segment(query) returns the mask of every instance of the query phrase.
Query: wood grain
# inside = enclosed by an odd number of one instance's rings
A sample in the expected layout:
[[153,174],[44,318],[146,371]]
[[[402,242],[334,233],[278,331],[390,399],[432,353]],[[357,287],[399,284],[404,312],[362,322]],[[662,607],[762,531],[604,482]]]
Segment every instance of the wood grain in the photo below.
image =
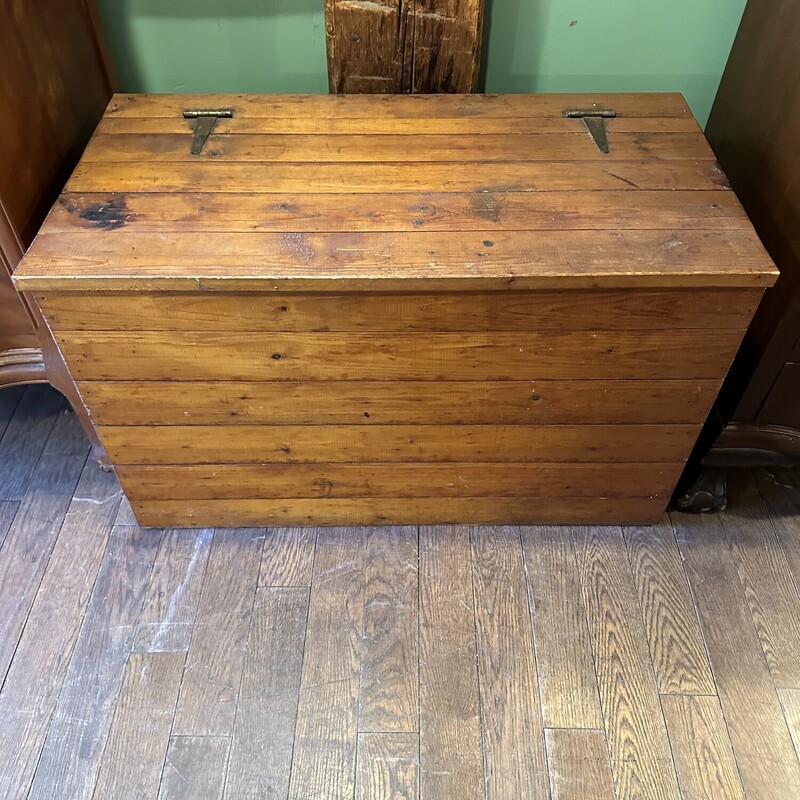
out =
[[133,798],[157,798],[174,711],[184,667],[184,656],[179,653],[143,653],[131,655],[127,664],[120,694],[93,796],[96,800],[117,796]]
[[213,529],[188,530],[166,530],[155,563],[143,609],[138,621],[133,650],[137,652],[187,652],[189,648],[213,536]]
[[263,529],[239,529],[215,532],[209,555],[192,638],[189,649],[172,731],[175,736],[229,736],[233,730],[242,668],[255,594],[264,534]]
[[162,532],[120,527],[113,529],[86,613],[86,621],[81,628],[41,753],[28,797],[47,800],[60,795],[78,799],[91,797],[112,721],[114,706],[122,681],[133,638],[135,623],[139,614]]
[[736,499],[730,512],[721,517],[722,526],[731,548],[757,633],[774,683],[778,688],[800,688],[800,595],[770,521],[764,504],[750,473],[733,472],[729,479],[731,497]]
[[603,732],[599,730],[583,729],[545,729],[550,778],[551,794],[553,800],[615,800],[615,796],[607,746]]
[[477,653],[482,715],[482,732],[487,796],[512,800],[549,798],[549,786],[533,637],[525,584],[521,542],[517,528],[474,527],[470,531],[472,551]]
[[225,797],[238,800],[262,798],[266,797],[284,800],[288,794],[309,601],[309,590],[302,588],[262,588],[257,591],[245,658],[225,788]]
[[744,794],[719,701],[716,697],[676,695],[662,697],[662,705],[672,745],[683,800],[744,800]]
[[602,723],[597,680],[573,548],[568,528],[555,527],[522,527],[521,533],[529,602],[536,648],[536,656],[544,726],[548,728],[583,729],[601,728]]
[[175,233],[151,234],[122,227],[96,235],[96,231],[81,230],[64,234],[42,232],[14,275],[18,288],[41,293],[62,290],[142,290],[307,291],[316,292],[369,291],[436,292],[440,291],[537,290],[709,287],[754,287],[771,285],[777,275],[763,247],[748,231],[493,231],[488,235],[479,229],[466,236],[461,232],[418,232],[402,235],[393,232],[341,233],[208,233],[201,256],[196,251],[193,237]]
[[259,587],[310,587],[311,583],[316,539],[316,530],[309,528],[304,529],[292,528],[269,528],[266,533],[259,576]]
[[[401,134],[327,134],[211,134],[200,156],[191,154],[186,134],[95,134],[81,159],[83,164],[123,164],[141,162],[172,164],[184,162],[195,164],[214,163],[406,163],[472,162],[597,161],[598,152],[594,141],[572,121],[569,132],[524,134],[420,134],[414,137],[414,147],[409,147],[408,136]],[[713,153],[702,133],[610,133],[612,146],[607,161],[637,159],[646,154],[664,160],[700,160],[713,158]]]
[[157,527],[204,527],[210,523],[221,526],[240,525],[286,525],[299,526],[384,525],[445,524],[534,524],[549,525],[572,524],[579,520],[581,524],[631,524],[644,525],[656,523],[664,513],[664,501],[647,497],[617,498],[440,498],[381,498],[243,500],[193,501],[135,501],[137,514],[146,525]]
[[[325,0],[325,25],[329,91],[333,94],[360,93],[398,93],[410,91],[410,78],[414,47],[414,26],[407,24],[412,6],[391,0],[366,4],[351,3],[346,0]],[[404,57],[407,48],[408,60]]]
[[0,548],[2,548],[3,543],[16,514],[19,506],[19,502],[0,501]]
[[79,387],[98,425],[212,425],[236,423],[257,424],[473,424],[576,423],[590,418],[598,423],[702,423],[718,390],[717,380],[599,380],[585,381],[534,380],[524,381],[359,381],[316,381],[311,392],[306,381],[188,381],[178,382],[126,381],[122,382],[82,381]]
[[[5,426],[0,443],[0,499],[7,501],[20,501],[23,497],[47,441],[47,437],[64,406],[62,397],[45,386],[33,385],[26,387],[15,408],[15,412]],[[3,396],[7,390],[2,391]]]
[[415,733],[390,733],[360,733],[358,740],[358,762],[355,800],[419,800],[419,735]]
[[351,800],[355,791],[360,661],[359,657],[364,614],[364,551],[363,532],[356,529],[331,529],[318,532],[306,637],[289,796],[293,800],[321,797],[332,800]]
[[400,192],[490,192],[588,190],[673,190],[714,191],[727,188],[727,179],[712,160],[704,158],[660,161],[640,157],[613,160],[613,173],[607,169],[609,161],[599,159],[582,161],[580,171],[567,161],[432,162],[422,171],[416,162],[342,163],[317,163],[311,171],[307,162],[281,162],[219,163],[215,161],[203,161],[189,170],[182,163],[127,162],[124,170],[106,163],[79,164],[65,187],[69,193],[158,191],[163,192],[297,193],[378,193],[392,190]]
[[600,699],[616,789],[619,798],[653,797],[678,799],[679,795],[671,754],[635,592],[621,531],[617,528],[587,528],[572,529],[578,568],[598,678]]
[[566,108],[613,108],[621,117],[672,117],[691,118],[691,113],[683,96],[678,93],[590,93],[506,94],[382,95],[378,96],[346,95],[291,94],[268,97],[244,94],[129,94],[121,93],[115,95],[108,107],[108,115],[116,118],[176,117],[175,109],[192,106],[214,108],[234,106],[236,118],[269,118],[288,119],[303,118],[319,120],[342,118],[382,119],[386,118],[399,119],[469,117],[529,117],[533,118],[562,117]]
[[[80,519],[85,511],[72,498],[85,464],[88,448],[74,415],[60,412],[44,449],[45,455],[38,463],[23,496],[13,522],[5,537],[0,562],[0,680],[6,676],[30,610],[44,575],[48,561],[68,510],[75,506],[74,514]],[[20,459],[24,464],[27,460],[26,453]],[[87,473],[86,482],[93,480],[91,475]]]
[[718,693],[746,796],[755,800],[781,800],[792,795],[800,783],[800,767],[753,623],[733,557],[728,547],[719,517],[674,514],[672,520],[697,607],[717,686]]
[[208,800],[219,800],[222,794],[225,772],[225,765],[229,748],[229,738],[224,736],[174,736],[170,740],[158,796],[159,800],[194,800],[199,797]]
[[629,291],[515,292],[432,294],[371,294],[315,295],[260,293],[203,295],[147,293],[38,295],[37,300],[52,329],[59,331],[171,330],[178,331],[364,332],[383,331],[401,333],[443,331],[545,331],[707,329],[743,330],[761,298],[758,290],[732,289],[728,290],[668,291]]
[[0,442],[2,442],[2,437],[15,412],[26,389],[23,386],[5,387],[0,393]]
[[330,93],[459,93],[476,92],[480,68],[484,7],[483,0],[454,0],[408,4],[390,1],[364,5],[343,0],[325,0],[325,15]]
[[[118,485],[113,476],[102,471],[94,461],[86,464],[80,486],[82,503],[70,503],[70,512],[53,549],[0,692],[0,717],[3,721],[4,745],[0,750],[0,773],[3,777],[3,787],[10,797],[23,797],[27,794],[64,681],[106,547],[118,497]],[[10,549],[2,551],[1,565],[11,554]],[[36,569],[35,562],[28,562],[27,570]]]
[[749,223],[735,195],[729,191],[645,191],[608,190],[600,193],[593,191],[460,193],[456,192],[351,194],[279,193],[268,194],[162,193],[158,192],[63,194],[48,217],[48,232],[63,233],[82,229],[102,230],[107,221],[122,222],[131,230],[144,229],[156,233],[176,231],[195,232],[307,232],[432,231],[579,230],[693,229],[702,230],[748,230]]
[[664,362],[671,364],[672,377],[684,379],[722,378],[737,348],[741,334],[731,330],[705,330],[700,338],[695,330],[669,331],[548,332],[400,333],[380,338],[367,333],[163,332],[140,331],[135,338],[124,332],[81,332],[57,333],[55,338],[69,364],[72,375],[79,380],[370,380],[383,379],[436,381],[562,379],[658,379],[664,376]]
[[[481,134],[566,133],[575,131],[576,121],[562,116],[489,116],[480,113],[473,116],[360,117],[356,116],[327,117],[324,121],[325,130],[330,134],[404,134],[410,136],[429,134]],[[305,134],[318,132],[320,125],[320,118],[300,116],[293,117],[245,116],[238,115],[234,118],[220,118],[214,129],[215,135],[264,134]],[[121,116],[114,111],[100,120],[96,131],[105,134],[187,134],[191,132],[191,123],[180,116]],[[689,115],[679,116],[621,116],[605,119],[607,130],[611,132],[630,133],[653,133],[657,132],[690,133],[702,130],[696,120]]]
[[791,572],[796,585],[800,587],[800,486],[791,470],[770,470],[755,470],[755,479],[760,492],[767,506],[767,513]]
[[418,662],[418,554],[417,529],[410,527],[400,528],[375,528],[365,532],[363,633],[361,639],[361,665],[358,731],[363,732],[415,732],[419,731]]
[[800,690],[796,689],[779,689],[778,693],[787,723],[794,745],[796,752],[800,755]]
[[458,797],[462,800],[484,800],[485,794],[478,683],[476,639],[469,532],[463,528],[438,528],[422,527],[419,534],[419,581],[420,615],[419,643],[420,673],[420,798]]
[[179,459],[184,464],[246,463],[417,462],[465,461],[496,462],[674,463],[682,460],[699,432],[698,426],[684,425],[588,425],[451,426],[444,425],[248,426],[233,425],[224,427],[188,426],[131,427],[123,426],[99,427],[99,433],[109,455],[118,464],[170,464]]
[[[533,496],[608,497],[626,497],[632,486],[646,486],[652,497],[668,499],[682,469],[682,464],[527,464],[465,463],[391,464],[269,465],[123,466],[118,469],[119,477],[129,494],[141,500],[214,499],[390,497],[529,497]],[[304,532],[277,534],[273,556],[276,585],[305,585],[314,542],[303,538]]]
[[665,517],[658,525],[645,528],[625,528],[624,537],[657,683],[660,694],[713,695],[716,691],[690,590],[669,519]]

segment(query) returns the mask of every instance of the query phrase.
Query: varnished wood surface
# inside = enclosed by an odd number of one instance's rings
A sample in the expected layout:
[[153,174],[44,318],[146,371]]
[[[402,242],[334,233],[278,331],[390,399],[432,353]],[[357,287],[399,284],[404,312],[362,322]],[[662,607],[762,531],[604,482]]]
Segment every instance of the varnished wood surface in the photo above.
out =
[[313,295],[297,294],[280,295],[259,293],[202,295],[182,294],[86,294],[38,295],[37,301],[52,329],[59,331],[160,331],[387,332],[508,331],[585,330],[744,329],[761,297],[758,290],[731,290],[661,291],[599,291],[462,294]]
[[99,429],[105,445],[115,463],[122,465],[145,464],[175,464],[175,452],[181,453],[181,464],[260,463],[300,463],[491,462],[680,463],[697,435],[699,426],[687,425],[586,425],[477,426],[398,425],[298,426],[174,426],[150,427],[112,426]]
[[76,380],[243,380],[431,380],[435,381],[568,379],[663,379],[667,359],[673,379],[721,379],[740,343],[740,330],[707,330],[700,336],[693,330],[655,331],[616,331],[460,333],[396,333],[386,338],[364,333],[306,333],[224,332],[202,333],[176,331],[131,333],[119,331],[57,333],[55,337]]
[[[599,288],[764,287],[773,284],[776,273],[762,246],[750,231],[646,230],[492,231],[490,236],[478,224],[473,232],[362,232],[338,233],[249,231],[205,234],[199,253],[195,237],[169,231],[155,237],[142,228],[129,228],[109,224],[101,237],[83,228],[64,234],[42,231],[15,275],[16,287],[31,291],[120,290],[313,291],[401,291],[405,292],[537,289],[549,290]],[[399,190],[435,191],[444,184],[452,190],[465,190],[453,165],[437,165],[422,171],[415,167],[404,179],[402,170],[353,169],[346,184],[332,174],[335,185],[355,193],[380,189],[375,180],[396,185]],[[602,179],[576,171],[570,162],[554,162],[553,171],[563,173],[563,189],[594,188],[597,181],[621,183],[598,166]],[[256,181],[279,182],[283,164],[264,175],[252,166],[234,165],[219,173],[218,185],[188,186],[185,191],[222,190],[233,178],[226,172],[242,170]],[[169,167],[143,165],[167,192],[180,191],[169,184]],[[486,182],[507,166],[510,175],[520,175],[515,165],[486,165],[489,169],[477,179]],[[109,191],[108,187],[75,187],[76,191]],[[310,180],[298,171],[295,184],[304,185]],[[468,183],[474,184],[477,167],[469,172]],[[519,191],[536,191],[534,182]]]
[[[84,288],[130,289],[236,289],[359,290],[371,286],[393,290],[508,288],[546,288],[591,287],[770,286],[775,271],[729,189],[708,145],[680,95],[363,96],[117,95],[35,246],[17,274],[18,285],[30,289],[76,289],[75,277]],[[182,108],[200,103],[233,108],[233,117],[221,122],[199,155],[190,154],[190,124],[181,118]],[[608,122],[609,152],[601,154],[581,120],[567,117],[566,110],[611,108],[618,116]],[[438,15],[421,12],[421,36]],[[402,14],[416,31],[415,10]],[[371,6],[352,10],[356,16],[376,10]],[[195,231],[205,233],[199,253]]]
[[[662,516],[656,528],[458,527],[148,530],[135,527],[114,476],[85,460],[88,447],[70,416],[43,424],[16,399],[0,406],[0,453],[3,480],[22,469],[14,484],[22,499],[1,502],[0,521],[11,526],[0,552],[0,593],[6,618],[27,617],[24,627],[0,629],[0,649],[12,655],[0,693],[0,781],[4,798],[254,798],[318,800],[533,800],[790,800],[800,785],[800,689],[792,660],[800,635],[791,620],[796,541],[800,541],[800,477],[795,470],[733,476],[729,509],[720,516]],[[64,502],[52,503],[51,477],[60,471]],[[17,443],[27,432],[35,463]],[[47,529],[40,509],[51,508]]]
[[80,381],[80,388],[97,425],[340,424],[540,424],[579,423],[588,419],[601,424],[658,423],[703,423],[720,383],[713,380],[597,380],[585,381],[533,380],[519,381],[448,381],[446,385],[438,381],[316,381],[311,392],[306,381],[167,381]]

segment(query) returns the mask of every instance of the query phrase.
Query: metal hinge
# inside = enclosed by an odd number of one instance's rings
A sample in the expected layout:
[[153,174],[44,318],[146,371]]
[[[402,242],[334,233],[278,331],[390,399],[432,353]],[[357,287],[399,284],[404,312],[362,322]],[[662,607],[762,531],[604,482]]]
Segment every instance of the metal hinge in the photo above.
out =
[[578,118],[583,120],[595,143],[599,150],[604,153],[609,153],[609,147],[604,119],[617,117],[615,110],[575,109],[569,109],[565,111],[565,116],[569,118]]
[[217,122],[221,118],[229,118],[233,117],[233,109],[228,108],[226,109],[196,109],[184,110],[183,115],[186,119],[194,120],[193,136],[191,148],[191,154],[196,155],[201,153],[206,142]]

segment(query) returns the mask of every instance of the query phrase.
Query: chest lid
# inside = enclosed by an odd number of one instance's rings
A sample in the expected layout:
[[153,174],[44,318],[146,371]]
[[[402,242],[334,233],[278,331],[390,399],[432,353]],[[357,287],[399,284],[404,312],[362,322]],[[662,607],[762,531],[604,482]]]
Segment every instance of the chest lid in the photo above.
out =
[[24,290],[211,290],[386,291],[673,286],[769,286],[778,275],[680,94],[559,95],[392,96],[116,95],[68,183],[14,278]]

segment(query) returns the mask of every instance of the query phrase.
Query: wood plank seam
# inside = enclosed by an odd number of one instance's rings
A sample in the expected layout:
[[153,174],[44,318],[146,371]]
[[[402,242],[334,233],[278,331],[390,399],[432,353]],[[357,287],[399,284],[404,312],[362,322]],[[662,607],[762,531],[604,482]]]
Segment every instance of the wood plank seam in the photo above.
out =
[[[711,668],[712,675],[714,682],[717,687],[717,697],[720,702],[720,711],[726,727],[726,734],[730,738],[731,727],[726,709],[719,692],[719,685],[716,672],[714,668],[714,662],[706,640],[706,636],[702,620],[695,595],[695,591],[686,569],[686,560],[678,539],[678,532],[672,519],[673,514],[681,512],[670,511],[669,516],[676,544],[681,555],[681,560],[684,570],[695,610],[698,616],[698,620],[703,641]],[[748,792],[748,784],[740,760],[740,756],[737,752],[737,749],[731,740],[733,756],[739,779],[746,793]],[[744,604],[744,589],[739,578],[738,570],[734,562],[734,569],[739,586],[738,594]],[[747,620],[752,628],[753,635],[760,645],[757,632],[751,616],[748,613]],[[769,673],[769,665],[762,648],[759,645],[759,651],[766,671]],[[778,690],[771,681],[773,690],[775,692],[779,705],[783,708]],[[721,529],[719,533],[724,534]],[[732,554],[730,559],[734,560]],[[786,721],[784,713],[784,721]]]
[[470,564],[470,578],[473,615],[473,640],[472,645],[474,649],[476,681],[478,696],[479,743],[483,777],[484,793],[487,798],[489,790],[488,763],[485,740],[485,730],[486,724],[483,700],[479,658],[477,650],[479,639],[478,629],[477,598],[475,583],[475,567],[473,549],[468,541]]

